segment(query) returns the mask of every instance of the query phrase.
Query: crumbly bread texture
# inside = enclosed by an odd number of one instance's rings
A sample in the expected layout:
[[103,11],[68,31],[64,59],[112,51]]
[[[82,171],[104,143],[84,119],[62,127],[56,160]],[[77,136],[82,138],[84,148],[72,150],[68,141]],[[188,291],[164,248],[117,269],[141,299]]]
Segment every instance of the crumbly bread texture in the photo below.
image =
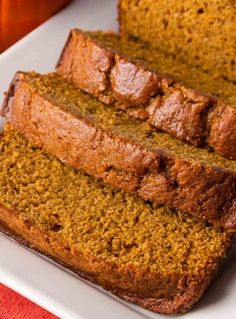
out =
[[172,55],[176,58],[185,62],[190,65],[195,65],[206,71],[212,76],[223,77],[231,81],[236,81],[236,59],[235,55],[236,47],[236,35],[235,31],[236,19],[236,4],[235,0],[210,0],[206,1],[200,0],[181,1],[161,0],[156,1],[148,0],[120,0],[119,7],[119,14],[120,30],[123,36],[127,37],[131,36],[142,40],[152,46]]
[[86,32],[76,29],[72,30],[57,66],[57,72],[83,90],[94,95],[105,103],[114,105],[124,110],[130,115],[147,121],[158,129],[168,133],[193,145],[214,151],[227,158],[236,159],[236,85],[223,79],[211,77],[197,68],[189,66],[165,54],[161,51],[153,49],[139,42],[125,39],[114,33],[108,32]]
[[18,73],[14,79],[5,100],[1,113],[11,122],[14,127],[32,142],[55,155],[61,160],[76,168],[82,169],[114,186],[136,194],[146,199],[194,214],[211,222],[218,222],[232,230],[236,230],[236,161],[231,161],[203,149],[199,149],[173,138],[166,134],[153,130],[147,122],[131,118],[124,112],[113,107],[105,105],[64,80],[58,74],[41,75],[33,73]]
[[218,227],[210,225],[192,216],[148,203],[123,191],[114,189],[100,181],[64,164],[54,157],[32,145],[8,124],[0,140],[0,223],[3,230],[33,248],[60,262],[87,279],[99,284],[124,299],[136,303],[153,311],[166,313],[185,312],[198,300],[216,272],[231,243],[230,234]]

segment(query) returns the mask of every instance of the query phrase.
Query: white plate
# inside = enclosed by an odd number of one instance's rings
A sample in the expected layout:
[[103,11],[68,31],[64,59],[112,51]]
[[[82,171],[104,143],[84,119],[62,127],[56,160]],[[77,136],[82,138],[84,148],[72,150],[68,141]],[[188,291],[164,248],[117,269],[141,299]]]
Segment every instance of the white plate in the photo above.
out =
[[[166,316],[151,313],[131,304],[122,301],[98,287],[79,279],[74,275],[45,258],[21,246],[4,235],[0,235],[0,281],[62,318],[74,319],[78,318],[83,319],[115,319],[166,318]],[[14,73],[18,70],[30,70],[34,69],[40,72],[47,72],[53,69],[70,29],[76,27],[87,29],[117,29],[116,16],[116,0],[78,0],[13,46],[0,56],[0,103],[2,102],[3,92],[6,91]],[[183,316],[187,319],[220,319],[224,318],[232,319],[236,318],[236,249],[234,249],[226,265],[217,279],[196,307],[189,313]]]

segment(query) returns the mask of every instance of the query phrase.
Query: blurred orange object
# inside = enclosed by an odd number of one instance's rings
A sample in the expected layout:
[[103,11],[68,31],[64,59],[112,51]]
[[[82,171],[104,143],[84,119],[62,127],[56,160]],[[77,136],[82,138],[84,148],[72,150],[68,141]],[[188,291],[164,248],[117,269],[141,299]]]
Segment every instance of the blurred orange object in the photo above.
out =
[[72,0],[6,0],[0,0],[0,52],[4,51],[7,48],[22,37],[58,11],[68,4]]

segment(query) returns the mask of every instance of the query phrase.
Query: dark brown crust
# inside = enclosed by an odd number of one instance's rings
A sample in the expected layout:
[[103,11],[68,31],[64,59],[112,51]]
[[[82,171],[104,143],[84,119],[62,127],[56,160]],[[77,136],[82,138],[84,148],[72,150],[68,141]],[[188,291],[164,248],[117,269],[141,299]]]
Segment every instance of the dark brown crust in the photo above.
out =
[[[132,116],[149,121],[154,127],[196,146],[210,149],[227,158],[236,159],[236,109],[212,96],[207,95],[196,89],[192,89],[182,84],[176,82],[172,76],[156,72],[133,60],[100,44],[87,33],[74,28],[70,34],[57,65],[57,72],[74,83],[83,90],[95,96],[105,103],[114,105],[126,111]],[[219,117],[219,113],[224,115]]]
[[18,131],[35,144],[56,156],[62,161],[76,168],[82,169],[88,173],[97,177],[114,186],[136,194],[147,200],[153,201],[194,214],[211,222],[219,221],[225,227],[236,229],[236,175],[234,171],[183,159],[160,149],[154,150],[146,148],[127,139],[110,133],[92,125],[87,119],[80,115],[76,116],[62,108],[54,102],[39,95],[35,92],[27,81],[23,73],[18,73],[14,78],[4,102],[1,114],[7,118]]
[[[100,285],[105,289],[110,291],[121,298],[128,301],[139,305],[155,312],[164,313],[169,313],[186,312],[198,301],[217,272],[223,260],[224,256],[213,264],[207,274],[205,273],[203,278],[199,277],[199,282],[195,284],[190,284],[184,283],[182,276],[174,275],[167,278],[161,278],[159,274],[152,273],[148,270],[138,271],[131,267],[119,269],[116,265],[106,263],[106,262],[97,260],[95,257],[86,255],[82,252],[77,251],[76,248],[70,247],[59,241],[56,236],[51,235],[40,230],[19,218],[17,214],[0,204],[0,230],[21,243],[43,254],[71,270],[83,278],[92,282]],[[230,241],[226,243],[225,254],[230,246]],[[163,294],[171,294],[171,297],[159,297]]]

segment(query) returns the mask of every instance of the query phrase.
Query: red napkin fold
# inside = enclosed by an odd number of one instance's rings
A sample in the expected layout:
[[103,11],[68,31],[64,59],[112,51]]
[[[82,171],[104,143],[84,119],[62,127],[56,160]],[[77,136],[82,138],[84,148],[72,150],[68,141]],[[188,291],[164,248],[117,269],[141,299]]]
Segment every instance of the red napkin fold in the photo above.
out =
[[7,287],[0,283],[0,319],[57,319],[57,317],[35,304]]

